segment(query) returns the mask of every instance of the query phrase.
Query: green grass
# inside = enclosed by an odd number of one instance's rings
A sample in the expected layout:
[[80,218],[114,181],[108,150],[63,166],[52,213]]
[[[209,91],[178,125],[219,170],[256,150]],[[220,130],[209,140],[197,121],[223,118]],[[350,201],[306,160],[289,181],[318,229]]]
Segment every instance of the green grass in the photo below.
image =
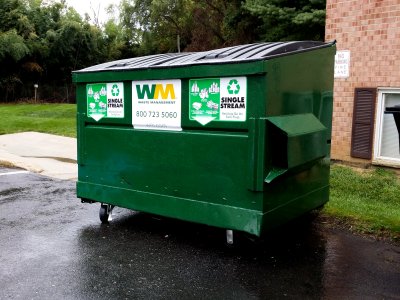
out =
[[0,104],[0,134],[6,134],[29,131],[33,131],[65,136],[72,137],[76,137],[76,104]]
[[329,215],[344,218],[350,221],[356,230],[377,235],[383,232],[390,232],[393,236],[398,238],[400,234],[400,185],[397,175],[392,171],[379,168],[362,172],[357,172],[348,167],[337,165],[333,165],[331,169],[331,188],[330,201],[325,205],[324,212]]

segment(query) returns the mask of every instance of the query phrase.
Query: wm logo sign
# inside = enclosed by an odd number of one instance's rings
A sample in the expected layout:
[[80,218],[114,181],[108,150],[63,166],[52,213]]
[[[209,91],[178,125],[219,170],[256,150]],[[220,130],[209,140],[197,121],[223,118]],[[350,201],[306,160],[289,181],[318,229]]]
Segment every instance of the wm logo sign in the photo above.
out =
[[167,84],[162,84],[156,83],[158,84],[137,84],[136,86],[136,90],[138,99],[142,100],[145,99],[155,99],[159,100],[160,99],[164,100],[169,99],[176,99],[174,87],[174,85],[169,83]]
[[171,79],[165,80],[160,79],[156,80],[148,80],[132,81],[132,124],[135,129],[156,130],[182,131],[181,122],[181,80],[175,79]]

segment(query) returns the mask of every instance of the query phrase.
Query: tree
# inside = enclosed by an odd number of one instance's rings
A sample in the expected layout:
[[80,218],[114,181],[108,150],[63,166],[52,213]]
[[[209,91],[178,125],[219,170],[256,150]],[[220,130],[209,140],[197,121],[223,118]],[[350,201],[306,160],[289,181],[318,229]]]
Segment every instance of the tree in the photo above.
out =
[[39,84],[42,98],[59,100],[71,97],[71,71],[107,61],[158,53],[186,51],[199,51],[260,41],[299,40],[322,40],[324,35],[325,13],[325,0],[150,0],[121,0],[119,7],[119,16],[115,18],[117,6],[107,7],[111,19],[103,25],[99,24],[94,10],[95,25],[91,24],[89,16],[83,18],[63,0],[0,0],[0,92],[8,99],[31,97],[33,84]]
[[78,14],[73,8],[67,7],[64,0],[59,2],[51,1],[47,2],[40,0],[0,0],[0,55],[0,90],[4,90],[7,102],[9,94],[13,98],[31,97],[33,84],[40,83],[42,97],[62,99],[70,96],[71,82],[71,71],[105,61],[108,57],[103,31],[97,26],[91,25]]
[[193,11],[194,27],[191,32],[191,42],[186,50],[195,51],[207,50],[221,47],[254,42],[258,39],[258,34],[259,20],[255,18],[247,11],[243,9],[241,0],[235,0],[231,1],[225,0],[201,0],[196,2]]
[[263,22],[260,27],[262,40],[267,41],[298,40],[323,40],[324,36],[325,18],[325,10],[326,0],[320,0],[246,0],[244,7],[247,10],[253,15],[259,18]]
[[15,62],[20,61],[23,57],[29,53],[29,49],[26,44],[22,36],[18,35],[17,30],[13,29],[6,32],[0,32],[0,60],[11,59]]
[[241,0],[230,1],[226,0],[201,0],[197,1],[189,0],[123,0],[120,7],[122,29],[126,32],[125,38],[131,43],[138,46],[139,50],[138,55],[156,53],[186,51],[200,51],[224,46],[251,42],[257,39],[257,31],[259,20],[253,17],[249,11],[243,9]]
[[190,33],[192,26],[191,12],[193,8],[193,1],[189,0],[123,0],[120,7],[121,21],[126,37],[131,45],[139,45],[139,54],[175,52],[186,47],[190,39]]

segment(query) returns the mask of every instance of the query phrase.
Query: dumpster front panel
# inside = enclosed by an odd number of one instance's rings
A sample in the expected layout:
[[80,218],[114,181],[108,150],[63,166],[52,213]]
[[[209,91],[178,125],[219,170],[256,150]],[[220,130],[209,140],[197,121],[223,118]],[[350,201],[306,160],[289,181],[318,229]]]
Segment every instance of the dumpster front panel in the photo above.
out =
[[86,128],[85,147],[85,157],[79,179],[89,182],[97,183],[174,196],[212,202],[229,204],[246,208],[255,208],[251,201],[243,201],[252,195],[246,188],[247,178],[247,160],[248,150],[247,145],[248,139],[246,134],[234,133],[195,132],[171,132],[118,129],[107,127],[93,127]]
[[[119,206],[174,217],[185,220],[200,222],[221,227],[245,212],[252,215],[255,221],[243,220],[238,223],[248,225],[240,225],[251,228],[253,234],[258,234],[262,207],[262,194],[247,190],[248,137],[245,133],[207,132],[190,131],[176,132],[118,129],[111,127],[87,126],[83,143],[85,143],[84,158],[80,167],[78,196],[88,199],[101,199],[106,203],[118,203]],[[210,220],[210,209],[217,217]],[[197,210],[192,210],[194,204]]]

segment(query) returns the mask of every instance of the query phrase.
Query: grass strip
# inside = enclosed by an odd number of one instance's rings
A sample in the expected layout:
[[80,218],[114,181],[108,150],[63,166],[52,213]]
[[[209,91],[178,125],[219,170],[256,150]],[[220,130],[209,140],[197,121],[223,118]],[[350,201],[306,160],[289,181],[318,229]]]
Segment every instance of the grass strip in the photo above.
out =
[[398,178],[394,171],[379,168],[363,171],[357,171],[349,167],[334,164],[331,169],[330,186],[330,200],[325,206],[323,212],[328,215],[346,220],[346,223],[350,223],[353,230],[363,233],[377,236],[389,234],[392,239],[400,240],[400,186]]
[[0,134],[8,134],[20,132],[33,131],[71,137],[76,137],[76,104],[0,104]]

